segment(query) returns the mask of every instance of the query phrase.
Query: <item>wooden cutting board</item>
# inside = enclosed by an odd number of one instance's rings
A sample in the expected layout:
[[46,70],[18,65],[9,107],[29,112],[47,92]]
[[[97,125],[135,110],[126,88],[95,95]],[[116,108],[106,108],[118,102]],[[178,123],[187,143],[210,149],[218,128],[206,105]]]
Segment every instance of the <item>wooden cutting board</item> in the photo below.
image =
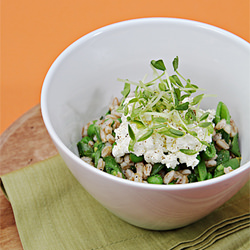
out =
[[[42,119],[40,105],[37,105],[22,116],[9,127],[0,137],[0,176],[10,172],[55,155],[58,153],[49,136]],[[2,250],[23,249],[21,243],[16,226],[11,206],[1,191],[0,192],[0,249]]]

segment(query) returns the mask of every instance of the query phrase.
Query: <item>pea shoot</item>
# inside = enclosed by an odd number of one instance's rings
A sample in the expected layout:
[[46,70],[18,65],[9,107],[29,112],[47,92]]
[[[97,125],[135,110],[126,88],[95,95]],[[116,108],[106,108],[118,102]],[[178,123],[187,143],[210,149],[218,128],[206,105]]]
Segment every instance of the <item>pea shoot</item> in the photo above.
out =
[[[200,89],[188,79],[186,79],[178,72],[179,62],[178,56],[174,58],[172,63],[175,74],[168,76],[167,69],[162,59],[151,61],[151,66],[156,77],[152,80],[148,82],[140,81],[137,83],[132,81],[119,79],[124,83],[124,88],[122,92],[123,98],[119,108],[119,111],[123,113],[131,123],[136,124],[140,131],[136,135],[130,125],[128,128],[129,135],[131,140],[129,146],[129,150],[132,151],[136,142],[147,140],[152,134],[156,133],[174,138],[179,138],[189,134],[196,138],[202,145],[209,145],[204,141],[199,139],[194,129],[197,126],[207,129],[207,133],[210,134],[213,132],[213,127],[212,123],[206,121],[210,113],[206,112],[199,116],[199,107],[202,100],[207,95],[201,94],[190,99],[191,95]],[[135,86],[134,97],[127,102],[125,100],[131,91],[131,85]],[[189,155],[196,154],[200,151],[195,151],[187,149],[181,149],[180,152]],[[175,120],[177,116],[179,120]],[[158,71],[162,72],[159,75]],[[182,81],[186,82],[183,85]],[[170,123],[171,119],[174,121]]]

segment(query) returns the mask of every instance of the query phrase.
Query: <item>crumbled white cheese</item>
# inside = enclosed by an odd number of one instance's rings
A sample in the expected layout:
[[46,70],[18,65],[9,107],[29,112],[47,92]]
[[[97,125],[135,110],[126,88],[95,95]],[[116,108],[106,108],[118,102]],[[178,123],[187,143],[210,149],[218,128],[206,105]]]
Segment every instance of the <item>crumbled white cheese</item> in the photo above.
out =
[[[181,149],[188,149],[198,151],[202,151],[206,149],[206,146],[200,143],[196,138],[189,134],[184,135],[183,137],[175,138],[160,134],[154,132],[147,140],[140,142],[136,142],[134,146],[133,153],[138,156],[144,155],[144,158],[146,162],[154,164],[155,163],[160,163],[164,164],[169,168],[174,168],[180,163],[186,163],[188,167],[194,168],[199,162],[196,158],[198,154],[190,155],[185,154],[179,151]],[[116,136],[115,137],[116,144],[113,148],[112,153],[115,157],[119,157],[123,156],[128,153],[130,153],[128,149],[130,138],[128,131],[128,123],[130,125],[136,135],[139,131],[136,124],[128,122],[126,116],[122,115],[122,123],[115,131]],[[208,134],[207,129],[197,126],[196,127],[197,123],[193,123],[195,124],[190,125],[192,131],[196,132],[199,139],[208,143],[212,142],[212,134]],[[208,122],[212,121],[215,115],[215,110],[206,110],[206,111],[199,109],[198,117],[199,116],[206,112],[210,112],[208,118],[204,121]],[[169,122],[178,129],[173,121],[178,119],[177,115],[173,114]],[[182,116],[185,116],[185,111],[183,111]]]

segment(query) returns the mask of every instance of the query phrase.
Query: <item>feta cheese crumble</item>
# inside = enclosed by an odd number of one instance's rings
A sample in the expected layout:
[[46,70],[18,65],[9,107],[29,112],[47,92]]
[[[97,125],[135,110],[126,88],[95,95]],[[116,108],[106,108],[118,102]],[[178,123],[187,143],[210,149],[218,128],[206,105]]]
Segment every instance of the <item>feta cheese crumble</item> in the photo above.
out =
[[[200,161],[196,158],[200,151],[205,150],[207,146],[201,143],[199,140],[204,141],[208,143],[212,143],[212,134],[213,133],[209,134],[207,128],[205,128],[198,126],[198,122],[195,122],[189,125],[189,129],[197,133],[197,138],[187,133],[181,137],[175,138],[162,134],[157,133],[153,133],[149,138],[145,140],[140,142],[136,142],[133,149],[133,153],[138,156],[143,155],[146,162],[153,164],[156,163],[160,163],[164,164],[169,168],[175,168],[178,164],[182,163],[186,163],[188,167],[194,168]],[[131,122],[127,120],[127,116],[123,114],[121,118],[122,122],[121,124],[115,131],[116,136],[115,137],[116,144],[113,148],[112,153],[115,157],[121,157],[128,153],[130,153],[129,148],[130,138],[128,130],[128,123],[136,135],[140,132],[136,124]],[[198,109],[198,116],[200,116],[206,112],[209,112],[209,115],[205,121],[206,122],[211,122],[214,118],[215,114],[215,110],[206,110]],[[177,129],[181,129],[173,122],[178,119],[177,113],[173,112],[171,115],[171,119],[169,119],[169,123]],[[198,153],[191,155],[189,155],[181,152],[180,149],[185,149],[194,150]],[[185,110],[180,114],[184,117],[186,112]],[[128,98],[124,101],[127,102],[132,98]]]

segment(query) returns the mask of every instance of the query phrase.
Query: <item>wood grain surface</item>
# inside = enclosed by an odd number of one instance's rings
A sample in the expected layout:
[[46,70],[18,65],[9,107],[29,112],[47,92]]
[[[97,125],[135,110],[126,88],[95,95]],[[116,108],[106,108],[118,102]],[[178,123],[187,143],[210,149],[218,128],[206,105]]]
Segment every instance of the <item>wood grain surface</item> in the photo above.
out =
[[[40,105],[37,105],[27,112],[11,125],[0,137],[0,175],[2,175],[21,168],[33,163],[40,161],[57,154],[58,153],[49,136],[42,119]],[[23,249],[20,240],[16,226],[11,205],[0,190],[0,249],[2,250]]]

